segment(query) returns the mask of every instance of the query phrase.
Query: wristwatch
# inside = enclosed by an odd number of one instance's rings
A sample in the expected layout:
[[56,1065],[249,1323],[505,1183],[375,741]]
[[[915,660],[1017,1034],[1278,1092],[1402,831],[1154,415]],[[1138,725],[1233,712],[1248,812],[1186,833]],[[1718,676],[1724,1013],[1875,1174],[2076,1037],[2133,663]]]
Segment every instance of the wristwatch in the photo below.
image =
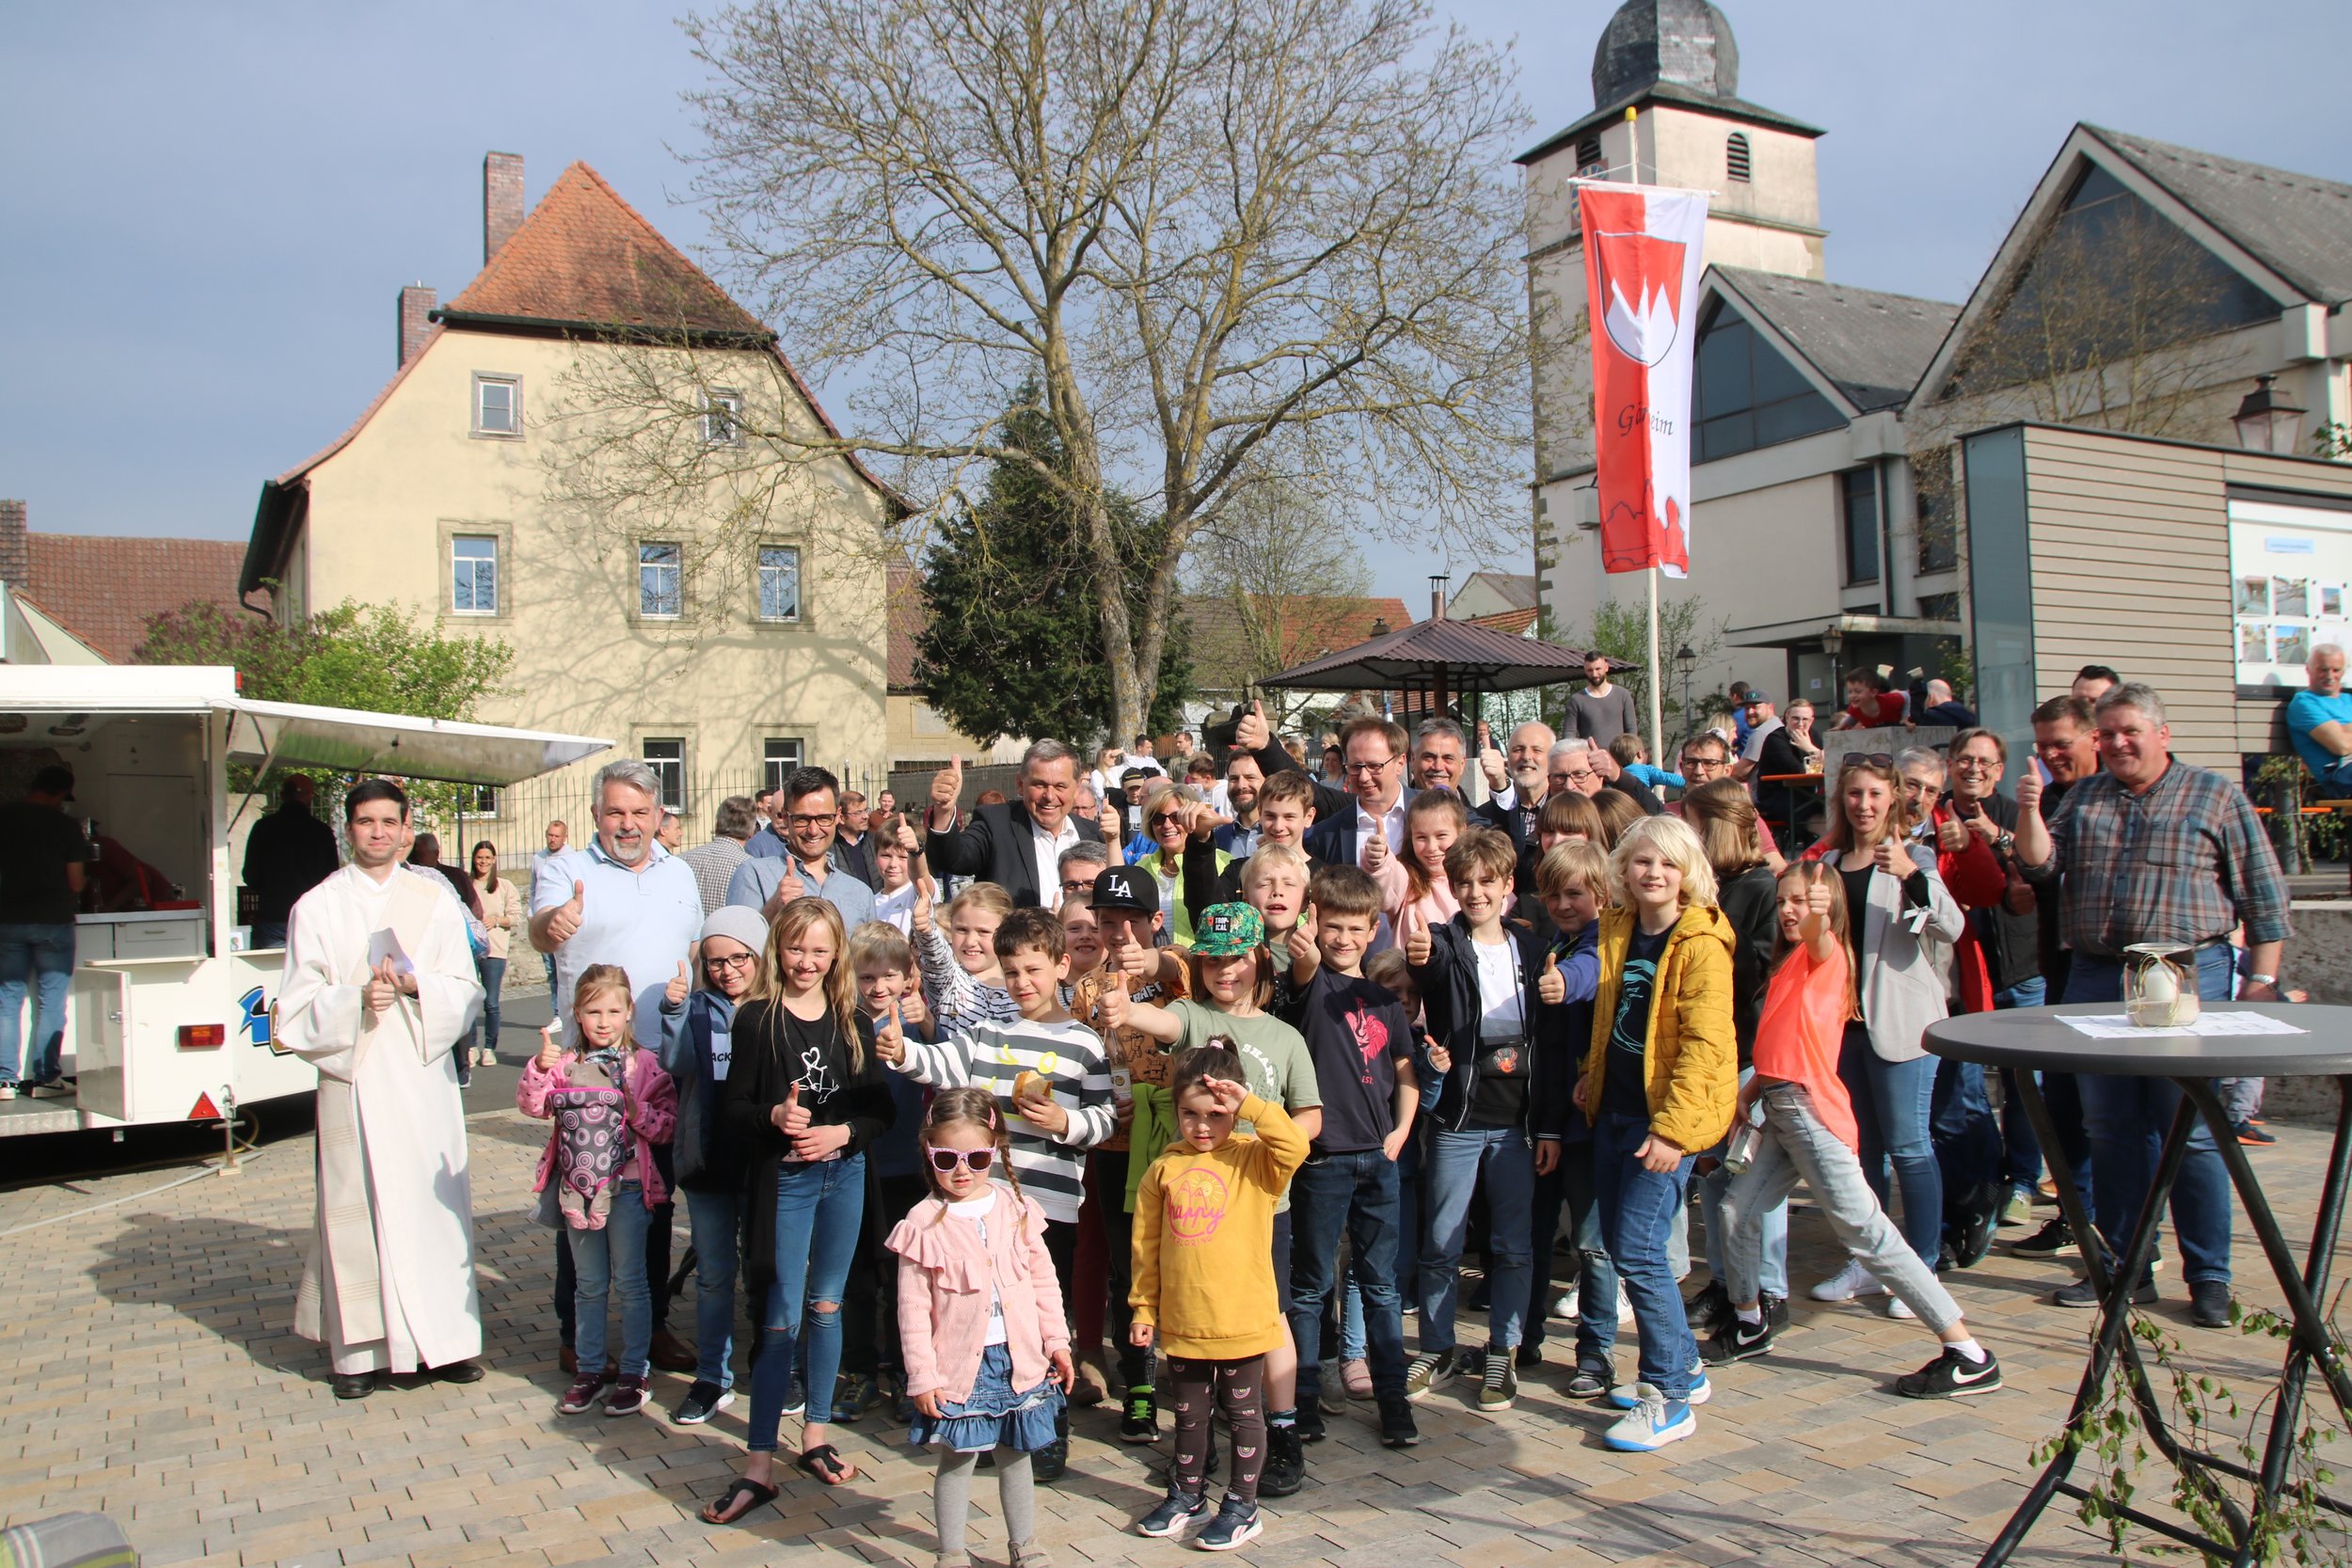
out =
[[1994,847],[1997,852],[2008,854],[2013,849],[2015,835],[2012,831],[2003,830],[1994,841]]

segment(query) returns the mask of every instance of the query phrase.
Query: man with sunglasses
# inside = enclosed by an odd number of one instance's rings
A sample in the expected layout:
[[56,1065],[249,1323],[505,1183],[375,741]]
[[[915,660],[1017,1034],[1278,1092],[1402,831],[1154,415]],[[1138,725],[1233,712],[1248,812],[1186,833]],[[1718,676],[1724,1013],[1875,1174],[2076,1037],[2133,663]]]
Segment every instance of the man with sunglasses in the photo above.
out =
[[729,883],[728,904],[758,910],[771,922],[786,904],[808,895],[834,904],[847,930],[875,916],[875,893],[846,863],[846,852],[837,838],[839,786],[836,777],[822,768],[803,767],[787,775],[783,787],[779,816],[771,822],[771,830],[781,828],[786,849],[782,859],[771,854],[749,859],[737,869]]

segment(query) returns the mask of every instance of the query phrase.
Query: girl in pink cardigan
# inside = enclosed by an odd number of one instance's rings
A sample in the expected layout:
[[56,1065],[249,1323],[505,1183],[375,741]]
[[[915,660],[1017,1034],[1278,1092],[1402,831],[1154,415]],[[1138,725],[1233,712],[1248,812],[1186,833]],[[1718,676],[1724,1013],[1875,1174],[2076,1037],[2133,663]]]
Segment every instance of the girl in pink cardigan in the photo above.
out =
[[1405,847],[1402,855],[1390,850],[1383,834],[1366,834],[1360,855],[1361,867],[1379,886],[1394,944],[1402,947],[1417,930],[1426,930],[1449,922],[1460,908],[1443,868],[1446,853],[1470,825],[1461,799],[1449,791],[1432,789],[1418,795],[1407,808],[1405,823]]
[[675,1120],[675,1088],[652,1051],[639,1048],[629,1035],[633,1003],[628,974],[616,965],[594,965],[578,981],[572,1011],[580,1039],[575,1050],[562,1050],[552,1033],[520,1077],[516,1102],[524,1114],[555,1122],[536,1174],[540,1223],[562,1230],[576,1270],[576,1343],[579,1375],[559,1402],[559,1415],[583,1415],[596,1400],[606,1361],[608,1292],[618,1295],[624,1330],[617,1382],[603,1409],[608,1418],[637,1414],[646,1402],[653,1321],[644,1245],[652,1212],[668,1195],[649,1147],[672,1140]]
[[924,1168],[931,1192],[891,1233],[886,1245],[900,1256],[898,1314],[907,1392],[917,1412],[910,1435],[914,1446],[940,1448],[934,1487],[939,1568],[969,1568],[965,1544],[972,1478],[980,1453],[994,1449],[1012,1568],[1043,1568],[1049,1561],[1036,1541],[1030,1453],[1054,1442],[1064,1396],[1075,1379],[1069,1333],[1040,1206],[1021,1192],[1010,1164],[1002,1112],[986,1089],[950,1088],[935,1095],[920,1132]]

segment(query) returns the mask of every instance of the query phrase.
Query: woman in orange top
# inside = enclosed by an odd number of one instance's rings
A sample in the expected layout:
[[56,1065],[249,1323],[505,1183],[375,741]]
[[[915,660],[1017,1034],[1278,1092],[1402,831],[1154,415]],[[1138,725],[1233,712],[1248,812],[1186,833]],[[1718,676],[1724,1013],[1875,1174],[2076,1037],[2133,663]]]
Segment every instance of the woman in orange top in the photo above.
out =
[[1894,1226],[1863,1177],[1854,1115],[1838,1070],[1842,1037],[1856,1009],[1843,880],[1821,863],[1796,863],[1778,882],[1779,958],[1763,1007],[1754,1052],[1755,1074],[1740,1092],[1733,1149],[1753,1142],[1751,1162],[1724,1198],[1728,1287],[1735,1315],[1701,1347],[1706,1361],[1715,1366],[1762,1355],[1775,1337],[1761,1309],[1758,1280],[1763,1214],[1805,1181],[1848,1253],[1939,1336],[1944,1348],[1934,1362],[1897,1380],[1897,1392],[1912,1398],[1958,1398],[1994,1391],[2003,1385],[1997,1363],[1969,1334],[1956,1304]]

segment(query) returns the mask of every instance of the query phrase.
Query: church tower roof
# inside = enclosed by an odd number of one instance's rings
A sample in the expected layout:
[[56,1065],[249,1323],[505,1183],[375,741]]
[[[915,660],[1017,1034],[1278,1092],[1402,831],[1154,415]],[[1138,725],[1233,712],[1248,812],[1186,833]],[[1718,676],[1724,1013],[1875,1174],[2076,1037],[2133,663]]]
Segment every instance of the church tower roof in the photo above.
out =
[[1592,74],[1595,104],[1602,107],[1631,98],[1662,82],[1718,99],[1737,98],[1739,53],[1729,23],[1720,8],[1707,0],[1625,0],[1606,26],[1596,48]]

